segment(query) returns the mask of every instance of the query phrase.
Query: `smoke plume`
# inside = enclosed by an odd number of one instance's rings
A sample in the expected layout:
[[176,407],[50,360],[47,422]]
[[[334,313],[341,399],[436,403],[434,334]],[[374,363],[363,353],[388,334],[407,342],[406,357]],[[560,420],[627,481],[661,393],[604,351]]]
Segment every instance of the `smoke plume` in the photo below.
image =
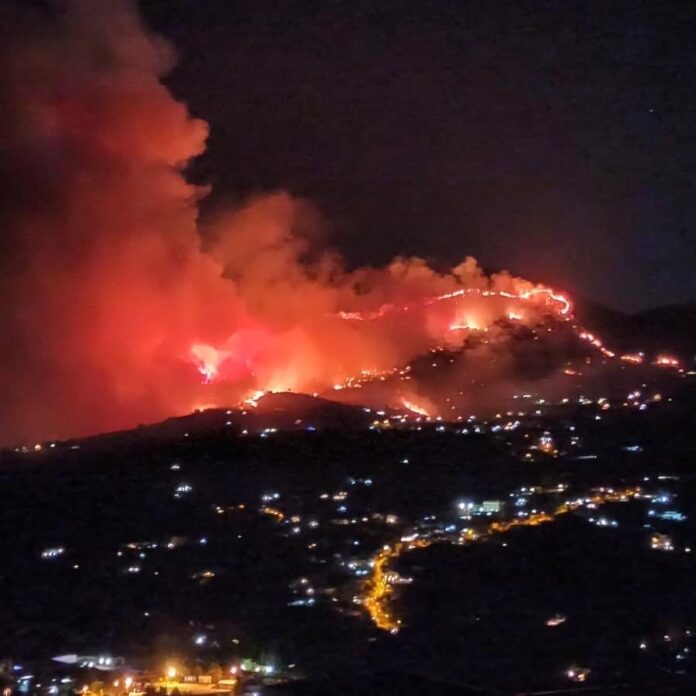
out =
[[263,193],[200,224],[197,205],[207,191],[186,181],[185,166],[204,150],[208,125],[190,114],[160,82],[174,61],[170,47],[143,27],[133,5],[112,0],[68,0],[56,6],[23,12],[4,10],[0,18],[8,33],[0,53],[1,77],[6,103],[0,127],[2,181],[0,263],[0,391],[0,441],[9,443],[82,434],[118,428],[189,411],[197,405],[231,405],[257,389],[321,390],[345,385],[362,375],[390,370],[436,345],[456,348],[472,331],[485,331],[501,318],[533,324],[546,314],[568,314],[565,299],[505,273],[488,278],[470,257],[447,273],[437,273],[419,258],[397,258],[387,267],[346,270],[337,253],[321,248],[321,216],[310,203],[281,192]]

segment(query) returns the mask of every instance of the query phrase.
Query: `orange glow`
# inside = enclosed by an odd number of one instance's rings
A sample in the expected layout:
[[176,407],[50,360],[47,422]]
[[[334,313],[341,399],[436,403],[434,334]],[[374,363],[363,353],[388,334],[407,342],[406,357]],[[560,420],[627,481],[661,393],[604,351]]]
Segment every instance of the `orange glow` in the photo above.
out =
[[[541,305],[547,307],[551,313],[557,313],[562,317],[570,317],[572,309],[572,304],[569,298],[565,295],[544,287],[538,287],[530,289],[514,292],[499,290],[472,288],[463,288],[431,297],[427,297],[419,301],[399,305],[390,303],[382,304],[377,310],[369,312],[345,311],[339,312],[340,317],[347,320],[360,321],[371,321],[393,313],[401,313],[411,311],[417,308],[457,298],[469,297],[504,298],[532,303],[537,303],[541,298]],[[509,318],[522,318],[520,314],[515,312],[509,312],[514,316]],[[476,325],[475,320],[471,325]]]
[[386,546],[373,558],[373,567],[371,576],[364,586],[365,591],[362,602],[372,620],[378,628],[394,633],[398,632],[402,622],[394,616],[390,609],[390,601],[394,592],[393,584],[389,580],[388,564],[392,560],[399,557],[404,552],[429,546],[432,542],[418,539],[407,543],[400,541],[392,546]]
[[412,412],[420,416],[425,417],[430,417],[429,412],[424,408],[416,404],[411,401],[404,398],[402,402],[403,407]]
[[[254,317],[252,330],[236,332],[220,343],[195,343],[190,350],[192,362],[203,377],[203,385],[229,386],[233,392],[238,381],[253,380],[256,392],[288,391],[313,392],[328,390],[359,389],[374,380],[382,380],[397,373],[397,366],[438,345],[450,344],[449,334],[468,331],[485,332],[502,316],[533,325],[547,315],[565,318],[572,305],[565,295],[504,274],[485,279],[472,258],[456,270],[456,279],[439,276],[423,265],[419,270],[418,282],[424,285],[415,298],[405,302],[385,302],[372,311],[354,311],[340,310],[315,317],[297,314],[297,327],[290,333],[276,333],[271,325],[262,323],[268,318]],[[376,292],[411,293],[408,283],[394,282],[394,268],[369,270]],[[427,287],[453,283],[485,282],[489,287],[462,287],[443,293],[427,295]],[[304,291],[321,294],[337,288],[309,287]],[[281,308],[287,298],[279,297],[269,306]],[[254,216],[263,216],[263,208],[259,201],[255,206]],[[240,396],[241,401],[253,406],[257,398]],[[416,260],[401,260],[398,264],[416,264]],[[368,357],[375,367],[364,369]],[[524,313],[516,306],[521,304],[529,307]],[[398,325],[389,319],[396,314]],[[510,289],[495,288],[497,283]]]
[[190,351],[199,372],[203,378],[203,382],[207,384],[212,382],[218,376],[220,363],[228,356],[224,351],[219,350],[212,346],[203,344],[193,344]]
[[474,320],[470,318],[466,318],[461,321],[456,321],[449,325],[449,331],[484,331],[488,330],[485,327],[481,327],[479,323]]
[[596,336],[592,333],[585,331],[581,331],[578,335],[579,338],[588,342],[596,348],[606,357],[613,358],[615,357],[615,353],[605,347],[601,339]]
[[243,400],[243,404],[256,408],[258,407],[258,401],[267,393],[263,390],[257,390],[253,392]]
[[275,519],[280,522],[284,521],[286,515],[276,508],[266,506],[261,508],[261,512]]
[[[104,1],[98,9],[17,38],[21,59],[8,61],[5,91],[13,118],[7,120],[3,142],[16,143],[7,154],[17,190],[31,191],[31,206],[22,195],[8,202],[3,282],[12,290],[2,310],[8,357],[0,378],[6,407],[0,413],[0,441],[31,442],[124,428],[190,412],[191,404],[227,405],[246,402],[252,408],[262,392],[290,390],[313,393],[359,389],[390,378],[412,379],[398,370],[435,347],[461,348],[471,331],[480,331],[480,345],[495,341],[501,318],[533,328],[550,319],[571,320],[573,304],[565,293],[503,272],[487,275],[471,256],[442,272],[416,257],[398,257],[382,267],[349,268],[336,250],[320,248],[321,213],[309,202],[284,192],[254,195],[201,220],[199,202],[207,191],[186,179],[187,164],[204,152],[209,127],[169,93],[163,78],[168,61],[163,43],[144,31],[136,15]],[[593,337],[591,342],[608,358],[612,353]],[[70,3],[68,13],[87,3]]]
[[678,358],[669,355],[661,354],[655,359],[654,364],[663,367],[680,368],[680,362]]
[[559,293],[555,293],[551,290],[547,288],[537,288],[525,292],[518,295],[522,299],[527,299],[539,295],[543,295],[549,302],[560,304],[560,314],[564,316],[570,316],[572,309],[572,304],[570,300],[566,295]]

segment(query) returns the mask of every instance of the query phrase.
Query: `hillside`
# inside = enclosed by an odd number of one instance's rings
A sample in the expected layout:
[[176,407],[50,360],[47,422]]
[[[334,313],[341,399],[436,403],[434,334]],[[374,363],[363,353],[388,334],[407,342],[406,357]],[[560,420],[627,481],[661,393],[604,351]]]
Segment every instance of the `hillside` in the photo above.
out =
[[590,301],[581,301],[575,305],[576,314],[581,324],[603,336],[606,343],[624,351],[674,352],[685,358],[691,358],[696,352],[696,302],[659,307],[634,314],[625,314]]

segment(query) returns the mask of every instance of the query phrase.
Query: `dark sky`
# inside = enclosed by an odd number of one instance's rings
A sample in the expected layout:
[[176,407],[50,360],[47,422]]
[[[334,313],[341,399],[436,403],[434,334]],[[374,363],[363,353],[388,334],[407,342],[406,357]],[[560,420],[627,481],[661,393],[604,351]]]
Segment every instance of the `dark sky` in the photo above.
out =
[[208,153],[196,164],[194,175],[215,187],[210,203],[256,190],[286,189],[315,200],[332,222],[332,242],[354,263],[380,263],[398,253],[423,255],[437,262],[450,264],[471,253],[490,269],[503,268],[628,311],[696,299],[696,198],[694,191],[696,148],[696,3],[601,0],[597,2],[466,0],[280,2],[273,0],[140,0],[148,24],[171,39],[180,53],[179,64],[168,83],[212,129]]

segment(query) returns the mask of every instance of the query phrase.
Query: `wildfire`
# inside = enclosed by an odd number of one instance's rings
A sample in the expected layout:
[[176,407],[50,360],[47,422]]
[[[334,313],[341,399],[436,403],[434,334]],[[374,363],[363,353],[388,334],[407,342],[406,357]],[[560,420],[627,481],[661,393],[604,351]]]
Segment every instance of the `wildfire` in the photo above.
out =
[[190,353],[198,371],[201,375],[204,384],[209,384],[213,382],[219,374],[219,369],[220,365],[228,355],[225,351],[222,351],[208,344],[197,343],[191,346]]
[[256,408],[260,399],[265,396],[267,392],[263,390],[257,390],[253,392],[243,400],[243,404],[247,405],[253,408]]
[[411,401],[404,398],[402,401],[402,406],[411,412],[423,417],[429,418],[430,416],[429,412],[424,408],[416,404]]
[[680,361],[675,357],[669,355],[661,354],[656,357],[654,364],[658,366],[676,368],[680,368]]
[[466,319],[463,323],[459,323],[455,322],[449,325],[449,331],[487,331],[487,327],[482,327],[475,321],[470,319]]
[[585,331],[581,331],[578,335],[579,338],[588,342],[593,346],[597,348],[603,355],[610,358],[614,358],[616,354],[612,351],[606,348],[600,338],[599,338],[592,333]]
[[[517,292],[472,288],[460,288],[452,292],[426,296],[422,299],[400,304],[384,303],[376,310],[364,312],[352,311],[340,311],[327,317],[327,321],[336,318],[351,322],[371,322],[391,314],[400,314],[428,308],[451,300],[483,298],[490,300],[509,300],[518,303],[530,303],[537,307],[544,306],[561,317],[567,318],[573,308],[570,300],[564,295],[543,286]],[[202,383],[207,385],[219,381],[232,381],[230,374],[231,354],[230,350],[199,342],[192,345],[190,349],[191,360],[202,377]],[[442,328],[442,332],[486,332],[497,316],[504,316],[513,321],[522,321],[526,315],[516,307],[508,309],[496,307],[487,318],[472,315],[464,308],[458,308],[456,317]],[[361,388],[365,383],[378,379],[384,379],[397,371],[395,366],[382,366],[382,369],[362,370],[333,382],[328,375],[324,385],[338,391],[349,388]],[[260,379],[257,391],[242,399],[242,403],[254,407],[264,392],[271,390],[271,379]],[[244,364],[251,375],[254,371],[253,367],[257,357],[255,353],[250,357],[239,360],[240,364]],[[304,376],[301,370],[292,383],[296,389],[303,389]],[[426,410],[414,404],[415,408],[405,407],[420,415],[427,416]],[[430,344],[424,343],[423,349],[437,345],[437,341],[431,339]],[[228,346],[233,344],[229,341],[223,345]],[[442,334],[442,340],[446,340],[446,336]]]
[[[423,344],[422,351],[447,342],[447,332],[487,332],[497,317],[503,316],[512,322],[535,321],[516,306],[511,309],[507,299],[516,303],[533,303],[538,310],[540,300],[560,318],[569,319],[573,307],[569,298],[548,288],[540,287],[517,292],[464,288],[404,304],[383,303],[376,311],[360,312],[340,312],[326,316],[327,321],[337,318],[349,322],[372,322],[388,315],[424,310],[437,304],[461,298],[486,298],[494,300],[505,300],[502,307],[494,305],[494,311],[486,314],[486,306],[475,306],[476,315],[472,314],[470,307],[457,307],[454,320],[444,326],[441,322],[442,314],[427,315],[426,319],[433,327],[428,341]],[[202,377],[202,383],[206,385],[219,381],[234,383],[238,366],[257,381],[258,388],[241,399],[241,404],[255,408],[260,398],[270,391],[332,389],[338,392],[347,389],[359,389],[368,384],[397,375],[404,381],[412,378],[406,374],[408,368],[399,370],[398,362],[377,368],[357,370],[352,374],[343,369],[339,378],[333,373],[333,367],[329,365],[325,379],[312,382],[306,379],[303,360],[296,361],[294,366],[285,368],[282,364],[265,379],[256,372],[255,365],[259,352],[252,346],[247,357],[237,357],[238,345],[228,340],[224,345],[228,347],[234,345],[235,361],[230,350],[203,343],[195,343],[190,350],[191,360]],[[593,333],[573,325],[574,330],[579,339],[588,343],[606,358],[617,358],[616,354],[605,346],[600,337]],[[431,415],[428,409],[408,399],[402,399],[402,407],[427,419]],[[669,355],[659,355],[653,364],[664,367],[679,368],[679,360]],[[644,353],[627,353],[617,357],[624,363],[638,365],[644,362]],[[564,370],[565,375],[582,374],[569,367]],[[284,376],[286,385],[279,387],[279,376]],[[263,353],[265,359],[274,356]],[[442,332],[438,341],[438,331]]]
[[[476,288],[462,288],[451,292],[425,298],[421,301],[400,305],[386,303],[382,305],[375,311],[363,312],[353,311],[349,312],[343,311],[338,314],[342,319],[356,321],[371,321],[393,313],[407,312],[420,307],[425,307],[448,300],[465,297],[503,298],[520,301],[531,301],[535,298],[539,297],[543,298],[545,304],[556,307],[558,314],[563,317],[570,317],[572,309],[572,303],[566,295],[555,292],[549,288],[540,287],[515,293],[506,291],[492,290],[483,290]],[[509,318],[521,319],[522,315],[513,311],[508,314]],[[464,328],[472,328],[468,326]]]
[[560,312],[561,316],[570,316],[572,308],[572,304],[570,300],[566,295],[559,293],[555,293],[548,288],[539,288],[523,292],[518,296],[522,299],[527,299],[539,295],[546,295],[547,300],[561,305]]
[[[8,345],[26,347],[8,353],[12,360],[2,370],[2,390],[7,406],[0,415],[0,439],[64,437],[132,426],[187,411],[192,403],[219,399],[258,402],[252,391],[287,390],[320,393],[334,385],[356,388],[397,375],[398,369],[435,346],[454,347],[472,331],[489,331],[481,340],[481,352],[500,318],[535,325],[544,315],[570,321],[573,307],[567,294],[501,272],[488,277],[472,257],[442,273],[420,259],[400,257],[382,267],[350,269],[332,249],[306,251],[315,213],[310,202],[283,191],[254,195],[221,211],[199,228],[201,189],[186,179],[187,163],[204,152],[209,127],[191,114],[162,81],[161,40],[144,31],[135,13],[124,13],[102,1],[97,12],[77,15],[28,34],[19,26],[3,68],[11,114],[41,114],[41,118],[6,119],[5,140],[22,144],[7,151],[8,169],[17,173],[17,189],[32,191],[32,207],[21,196],[7,199],[7,287],[21,288],[3,308]],[[614,356],[595,336],[590,341],[607,358]],[[676,359],[663,355],[657,365],[678,368]],[[56,243],[69,262],[55,264]],[[45,361],[44,345],[51,345],[55,359]],[[55,157],[55,142],[65,148],[65,157]],[[25,61],[25,55],[45,55],[45,60]],[[367,377],[360,372],[366,364],[374,371]],[[103,61],[103,51],[119,59]]]

